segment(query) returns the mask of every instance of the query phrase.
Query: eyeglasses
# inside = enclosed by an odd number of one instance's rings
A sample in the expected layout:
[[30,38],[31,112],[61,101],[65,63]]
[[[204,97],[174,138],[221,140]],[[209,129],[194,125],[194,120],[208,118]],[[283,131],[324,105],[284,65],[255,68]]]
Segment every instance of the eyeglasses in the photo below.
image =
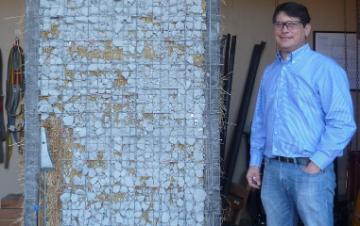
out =
[[298,25],[302,25],[301,21],[287,21],[285,22],[275,22],[273,25],[276,30],[282,30],[285,26],[288,30],[292,31],[295,30],[300,26]]

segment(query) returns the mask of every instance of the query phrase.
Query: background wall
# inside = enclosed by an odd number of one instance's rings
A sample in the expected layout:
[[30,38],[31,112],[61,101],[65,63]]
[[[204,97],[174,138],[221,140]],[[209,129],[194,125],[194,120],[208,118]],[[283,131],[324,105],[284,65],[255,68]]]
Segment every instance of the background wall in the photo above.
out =
[[[14,43],[15,37],[15,32],[18,28],[20,31],[20,45],[24,46],[23,45],[23,20],[25,4],[24,0],[0,0],[0,47],[2,51],[3,63],[3,81],[7,80],[6,79],[7,65],[8,56],[10,49]],[[9,169],[4,169],[4,164],[0,164],[0,198],[1,198],[10,193],[18,193],[23,192],[18,181],[18,171],[19,171],[17,163],[18,159],[18,155],[17,151],[14,151],[11,160]],[[5,86],[3,86],[4,91]]]
[[[275,43],[273,39],[272,26],[272,14],[277,4],[286,1],[278,1],[256,0],[251,1],[243,0],[224,0],[221,8],[222,22],[221,26],[223,34],[230,33],[237,36],[237,45],[231,102],[229,134],[230,138],[236,121],[236,116],[241,100],[244,85],[250,60],[251,53],[253,46],[261,41],[267,42],[261,61],[258,72],[256,85],[255,85],[246,125],[246,131],[249,131],[254,108],[254,104],[256,97],[260,79],[265,66],[273,61],[275,52]],[[356,0],[301,0],[296,2],[302,3],[307,6],[311,17],[312,30],[333,31],[356,31]],[[243,146],[239,157],[236,172],[232,181],[238,181],[247,168],[247,156]],[[312,46],[312,33],[308,41]]]

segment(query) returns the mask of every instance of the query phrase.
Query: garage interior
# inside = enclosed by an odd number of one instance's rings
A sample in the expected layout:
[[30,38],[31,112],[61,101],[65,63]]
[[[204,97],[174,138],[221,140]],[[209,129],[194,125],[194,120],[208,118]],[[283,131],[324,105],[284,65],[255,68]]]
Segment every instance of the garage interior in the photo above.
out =
[[[260,204],[259,192],[249,189],[244,181],[249,159],[249,133],[258,87],[264,68],[273,61],[275,54],[275,48],[271,20],[273,11],[277,5],[287,1],[270,1],[256,0],[252,1],[238,0],[223,0],[221,6],[221,33],[224,39],[229,38],[236,43],[236,49],[231,41],[226,54],[226,44],[223,44],[223,56],[222,61],[225,65],[223,69],[225,95],[223,95],[225,126],[227,130],[225,137],[225,144],[222,142],[223,165],[222,196],[223,200],[224,220],[223,225],[266,225],[263,211]],[[351,71],[354,78],[351,91],[356,119],[359,128],[359,97],[358,87],[359,67],[359,36],[357,36],[357,42],[349,43],[350,35],[354,38],[359,32],[359,1],[353,0],[333,0],[329,1],[323,0],[309,1],[309,0],[296,1],[303,4],[308,8],[311,17],[312,33],[307,41],[314,49],[315,34],[327,33],[340,35],[344,43],[338,51],[347,53],[352,52],[353,56],[344,61],[348,61],[344,67],[347,72]],[[337,183],[334,214],[336,225],[359,225],[358,216],[359,200],[358,196],[360,185],[360,166],[359,131],[358,129],[351,142],[344,152],[344,156],[336,160]],[[254,45],[260,45],[261,41],[266,43],[261,56],[258,60],[258,70],[252,66],[255,60],[251,58]],[[237,161],[231,161],[234,156],[238,149]],[[245,86],[248,84],[253,85],[252,90]],[[256,81],[248,83],[251,79]],[[231,99],[231,104],[226,103]]]

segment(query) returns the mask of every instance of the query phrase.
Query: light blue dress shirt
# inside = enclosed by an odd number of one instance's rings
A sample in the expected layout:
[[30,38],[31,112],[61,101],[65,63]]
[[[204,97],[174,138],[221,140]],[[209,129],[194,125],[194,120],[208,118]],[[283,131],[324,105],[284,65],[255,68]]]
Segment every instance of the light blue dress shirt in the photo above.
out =
[[264,157],[282,156],[289,157],[308,157],[318,166],[323,169],[331,163],[337,156],[341,156],[345,147],[348,143],[356,129],[356,125],[354,121],[352,101],[350,94],[348,81],[346,73],[335,61],[310,49],[308,43],[288,55],[288,60],[283,60],[278,52],[275,61],[266,68],[261,82],[251,129],[251,151],[250,166],[260,166]]

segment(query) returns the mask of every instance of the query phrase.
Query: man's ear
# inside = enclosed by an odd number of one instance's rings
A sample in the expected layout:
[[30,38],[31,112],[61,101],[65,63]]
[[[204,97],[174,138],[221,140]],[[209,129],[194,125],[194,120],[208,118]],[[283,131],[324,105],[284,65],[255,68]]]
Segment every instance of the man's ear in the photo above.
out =
[[306,24],[304,29],[305,31],[305,35],[306,39],[310,34],[311,30],[311,25],[310,24]]

